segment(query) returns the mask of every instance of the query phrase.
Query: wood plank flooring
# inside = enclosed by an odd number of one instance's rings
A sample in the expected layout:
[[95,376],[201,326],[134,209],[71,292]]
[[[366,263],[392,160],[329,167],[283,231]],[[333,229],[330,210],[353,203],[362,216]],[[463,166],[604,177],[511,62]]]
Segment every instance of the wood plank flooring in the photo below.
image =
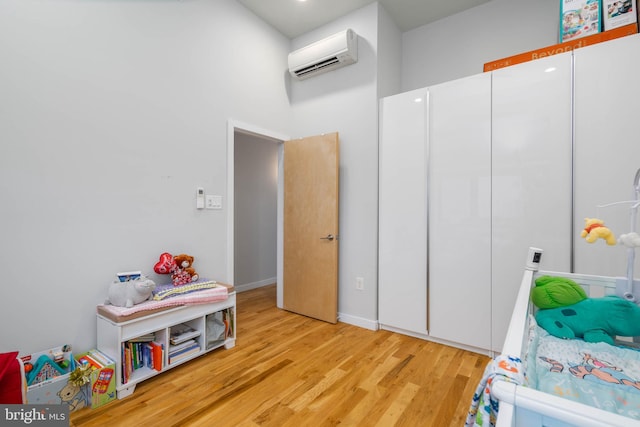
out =
[[78,427],[105,426],[290,426],[463,426],[473,393],[490,358],[478,354],[386,331],[372,331],[342,323],[334,325],[277,309],[275,305],[276,291],[274,285],[237,294],[237,346],[230,350],[218,349],[137,385],[134,395],[94,410],[85,409],[72,413],[70,425]]

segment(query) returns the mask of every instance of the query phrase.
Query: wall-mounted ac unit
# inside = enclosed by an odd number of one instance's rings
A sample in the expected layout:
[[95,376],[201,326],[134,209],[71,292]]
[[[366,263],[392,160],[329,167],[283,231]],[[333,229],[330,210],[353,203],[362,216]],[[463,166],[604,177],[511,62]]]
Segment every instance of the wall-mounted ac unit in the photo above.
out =
[[357,35],[352,29],[347,29],[290,53],[288,57],[289,73],[298,79],[301,80],[357,62]]

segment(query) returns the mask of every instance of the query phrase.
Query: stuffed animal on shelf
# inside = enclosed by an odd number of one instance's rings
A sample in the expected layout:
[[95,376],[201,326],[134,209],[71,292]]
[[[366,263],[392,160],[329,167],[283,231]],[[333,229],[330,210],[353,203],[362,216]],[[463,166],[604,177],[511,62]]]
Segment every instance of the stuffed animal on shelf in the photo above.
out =
[[531,290],[531,300],[538,308],[545,309],[561,307],[575,304],[587,298],[586,293],[583,288],[574,281],[568,278],[556,276],[550,276],[547,275],[536,278],[535,282],[535,288]]
[[604,221],[596,218],[585,218],[585,227],[581,233],[581,237],[585,239],[588,243],[593,243],[599,238],[604,239],[608,245],[615,245],[617,241],[612,231],[604,225]]
[[160,254],[159,260],[154,267],[154,271],[159,274],[170,274],[171,276],[173,285],[176,286],[184,285],[198,280],[199,276],[195,270],[191,266],[194,260],[194,257],[185,254],[181,254],[174,256],[167,252]]
[[185,254],[180,254],[173,257],[179,271],[177,273],[181,276],[174,278],[174,284],[176,284],[176,279],[178,279],[186,282],[181,284],[189,283],[198,280],[199,276],[195,269],[192,266],[195,257]]
[[640,336],[640,307],[631,302],[616,296],[607,296],[600,298],[588,298],[570,306],[539,310],[535,316],[538,325],[555,337],[567,339],[582,338],[587,342],[604,342],[613,345],[615,336],[622,336],[627,337]]
[[116,306],[125,307],[129,308],[136,304],[143,302],[151,298],[153,289],[154,291],[156,284],[151,279],[141,276],[140,278],[124,282],[116,281],[112,282],[108,291],[108,298],[104,303]]

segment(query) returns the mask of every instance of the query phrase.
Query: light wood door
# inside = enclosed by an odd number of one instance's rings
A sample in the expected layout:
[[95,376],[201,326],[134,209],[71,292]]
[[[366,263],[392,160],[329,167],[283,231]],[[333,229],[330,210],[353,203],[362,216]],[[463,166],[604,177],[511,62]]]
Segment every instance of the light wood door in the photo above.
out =
[[288,141],[284,142],[284,163],[283,266],[283,309],[331,323],[337,323],[338,273],[338,245],[339,143],[338,132]]

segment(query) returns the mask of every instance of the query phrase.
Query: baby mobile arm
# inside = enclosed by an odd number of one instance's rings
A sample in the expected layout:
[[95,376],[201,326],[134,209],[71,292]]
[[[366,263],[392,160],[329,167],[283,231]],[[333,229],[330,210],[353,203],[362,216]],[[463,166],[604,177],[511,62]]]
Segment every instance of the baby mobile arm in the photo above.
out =
[[636,172],[633,183],[633,200],[612,203],[598,206],[599,207],[606,207],[619,204],[631,204],[630,211],[630,233],[620,235],[618,241],[627,248],[627,273],[626,278],[617,282],[617,293],[627,300],[635,302],[636,299],[633,292],[634,278],[635,248],[640,246],[640,236],[637,232],[637,215],[640,204],[640,168]]

